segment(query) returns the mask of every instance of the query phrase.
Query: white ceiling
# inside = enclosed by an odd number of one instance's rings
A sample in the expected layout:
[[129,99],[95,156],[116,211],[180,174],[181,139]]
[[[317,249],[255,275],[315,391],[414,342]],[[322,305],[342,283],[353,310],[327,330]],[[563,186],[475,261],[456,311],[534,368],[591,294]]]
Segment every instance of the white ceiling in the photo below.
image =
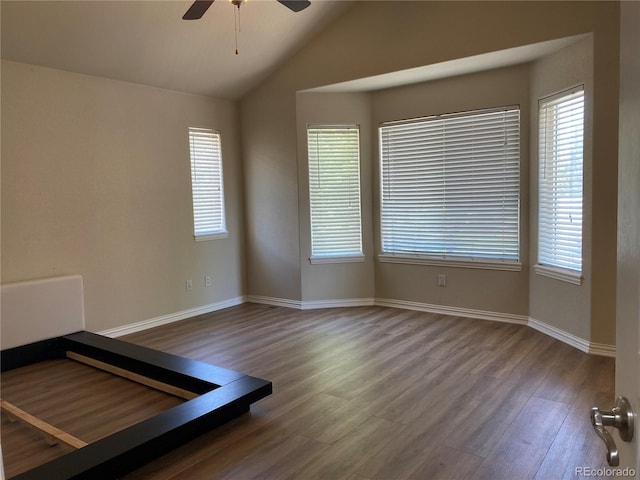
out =
[[[275,0],[250,0],[240,8],[239,54],[235,55],[235,15],[239,11],[227,0],[216,0],[200,20],[185,21],[181,19],[193,0],[1,0],[2,58],[25,63],[220,98],[237,99],[249,91],[330,22],[355,4],[350,0],[311,0],[311,6],[296,14]],[[577,36],[529,45],[318,88],[312,91],[338,92],[343,91],[368,91],[441,78],[526,62],[547,55],[576,40]]]
[[1,14],[2,32],[2,58],[20,62],[186,92],[232,99],[239,98],[257,84],[316,33],[351,5],[348,1],[312,0],[311,6],[296,14],[274,0],[251,0],[240,8],[239,56],[235,54],[234,15],[235,7],[226,0],[217,0],[200,20],[186,21],[181,18],[192,2],[163,0],[126,1],[75,0],[69,1],[3,1]]

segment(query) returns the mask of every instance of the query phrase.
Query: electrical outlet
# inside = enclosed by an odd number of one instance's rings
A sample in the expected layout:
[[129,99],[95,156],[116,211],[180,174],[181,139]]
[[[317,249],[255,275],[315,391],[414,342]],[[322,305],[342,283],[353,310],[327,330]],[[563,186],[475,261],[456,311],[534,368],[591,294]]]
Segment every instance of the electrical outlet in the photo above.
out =
[[446,275],[442,274],[439,274],[438,277],[438,286],[441,287],[446,287],[447,281]]
[[210,276],[205,276],[204,279],[205,283],[205,287],[211,287],[212,285],[212,277]]
[[186,291],[191,291],[193,287],[193,284],[191,279],[187,279],[189,280],[186,280],[185,285]]

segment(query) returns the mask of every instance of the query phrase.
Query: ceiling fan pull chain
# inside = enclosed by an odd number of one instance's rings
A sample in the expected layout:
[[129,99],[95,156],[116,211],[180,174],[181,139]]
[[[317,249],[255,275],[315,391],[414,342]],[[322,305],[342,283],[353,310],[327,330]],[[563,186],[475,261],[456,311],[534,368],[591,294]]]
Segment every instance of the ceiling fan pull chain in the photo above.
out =
[[234,23],[235,45],[235,53],[237,56],[239,52],[238,47],[238,34],[240,27],[240,21],[239,16],[240,4],[238,4],[236,9],[235,7],[234,12]]

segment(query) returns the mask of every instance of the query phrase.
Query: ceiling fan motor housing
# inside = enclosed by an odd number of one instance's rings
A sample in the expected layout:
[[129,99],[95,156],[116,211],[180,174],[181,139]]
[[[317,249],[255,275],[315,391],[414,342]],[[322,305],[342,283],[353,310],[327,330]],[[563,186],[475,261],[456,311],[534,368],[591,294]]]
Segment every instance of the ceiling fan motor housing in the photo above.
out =
[[[187,11],[182,18],[185,20],[196,20],[201,18],[208,9],[214,2],[214,0],[196,0]],[[310,0],[276,0],[281,4],[290,9],[291,11],[296,12],[302,11],[310,5]],[[239,7],[248,0],[229,0],[233,5]]]

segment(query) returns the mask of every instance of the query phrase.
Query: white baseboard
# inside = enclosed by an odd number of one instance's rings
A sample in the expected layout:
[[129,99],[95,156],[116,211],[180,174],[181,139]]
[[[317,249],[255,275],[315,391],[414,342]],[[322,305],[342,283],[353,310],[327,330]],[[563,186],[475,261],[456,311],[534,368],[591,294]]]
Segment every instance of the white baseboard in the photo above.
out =
[[376,304],[374,298],[357,298],[355,299],[338,299],[326,300],[304,301],[302,303],[302,309],[305,310],[326,308],[347,307],[372,306]]
[[138,322],[98,332],[98,334],[113,338],[137,332],[186,319],[199,315],[209,313],[226,308],[242,304],[246,302],[246,298],[243,296],[238,297],[207,305],[153,318],[151,319]]
[[279,306],[304,310],[327,308],[347,307],[366,306],[371,306],[375,305],[375,300],[371,298],[341,299],[318,300],[310,301],[302,301],[254,295],[251,295],[246,298],[248,302],[275,306]]
[[110,337],[117,337],[186,319],[199,315],[238,305],[247,302],[304,310],[326,308],[366,306],[382,306],[447,315],[522,325],[526,325],[540,332],[578,349],[586,353],[614,358],[616,354],[616,346],[590,342],[577,336],[528,316],[424,303],[393,299],[373,298],[340,299],[307,301],[302,301],[255,295],[239,297],[200,307],[158,317],[151,319],[106,330],[96,333]]
[[302,309],[302,303],[301,301],[272,297],[256,295],[250,295],[246,297],[248,303],[266,304],[266,305],[286,307],[289,308]]
[[616,358],[616,345],[601,344],[588,341],[558,328],[545,323],[528,316],[470,309],[464,308],[388,299],[375,299],[375,305],[386,306],[456,316],[515,324],[526,325],[540,332],[589,354]]
[[305,310],[305,309],[376,305],[431,313],[515,324],[528,326],[540,332],[565,343],[586,353],[609,357],[615,357],[616,351],[615,346],[603,344],[593,343],[560,329],[525,315],[521,315],[464,308],[393,299],[376,298],[311,301],[297,301],[272,297],[250,296],[246,298],[249,302],[280,306]]
[[441,305],[437,305],[418,302],[390,299],[375,299],[375,300],[375,305],[399,308],[426,312],[430,313],[464,317],[485,320],[525,325],[529,322],[527,316],[479,310]]
[[598,343],[590,342],[590,345],[588,353],[596,355],[614,358],[616,357],[616,346],[614,345],[602,344]]
[[530,317],[528,323],[529,327],[574,347],[586,353],[609,357],[615,357],[616,353],[616,347],[612,345],[601,344],[591,342],[558,328],[538,320]]
[[590,342],[580,337],[574,335],[563,330],[531,317],[529,319],[528,325],[532,328],[551,337],[561,341],[578,349],[586,353],[589,353]]

